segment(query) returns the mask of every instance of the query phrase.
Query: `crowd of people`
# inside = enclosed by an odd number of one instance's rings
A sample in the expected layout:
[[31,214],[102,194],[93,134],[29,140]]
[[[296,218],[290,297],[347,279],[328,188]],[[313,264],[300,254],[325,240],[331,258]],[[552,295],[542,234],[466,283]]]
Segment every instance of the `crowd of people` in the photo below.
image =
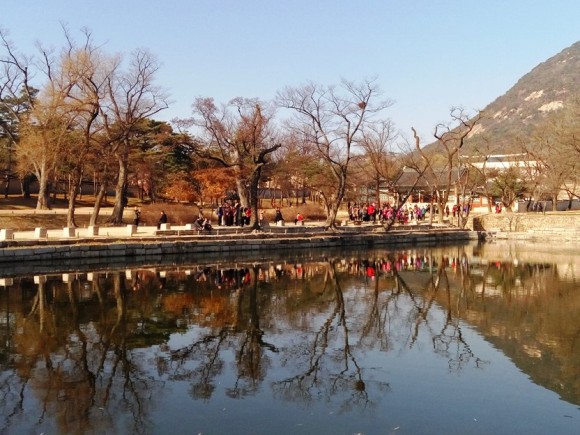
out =
[[[249,225],[251,220],[252,212],[250,207],[242,207],[238,201],[234,201],[233,205],[230,201],[226,201],[217,208],[217,225],[222,226],[242,226]],[[278,206],[275,211],[274,222],[277,225],[283,225],[285,221],[280,208]],[[266,225],[263,209],[259,211],[258,219],[260,227],[262,227]],[[304,216],[298,212],[293,222],[297,225],[301,225],[304,221]]]
[[242,207],[239,201],[232,202],[233,204],[229,201],[225,201],[217,208],[217,224],[220,226],[240,226],[249,225],[251,217],[251,207]]
[[397,210],[388,203],[384,203],[381,207],[377,206],[375,202],[360,204],[358,203],[348,204],[349,214],[350,220],[354,222],[366,222],[385,223],[393,220],[401,224],[406,224],[414,220],[419,221],[424,220],[426,215],[431,208],[427,205],[420,206],[417,204],[404,206]]
[[[356,203],[348,203],[348,211],[350,220],[355,223],[370,222],[384,224],[391,221],[401,224],[424,221],[431,210],[431,204],[407,204],[397,209],[387,202],[377,207],[376,202],[366,203]],[[217,226],[238,226],[242,227],[250,224],[252,212],[250,207],[242,207],[239,201],[224,201],[217,209]],[[469,214],[470,208],[469,203],[463,206],[455,204],[450,210],[448,204],[443,211],[446,218]],[[194,222],[197,229],[212,230],[212,222],[201,214]],[[279,225],[284,223],[284,218],[279,207],[275,209],[274,224]],[[133,223],[138,226],[141,220],[141,210],[135,206]],[[293,220],[295,225],[304,225],[304,217],[299,211]],[[267,225],[263,210],[259,210],[258,219],[260,227]],[[168,218],[163,210],[156,225],[159,229],[162,223],[166,223]],[[496,207],[496,213],[502,212],[500,203]],[[438,213],[437,205],[433,205],[434,214]]]
[[[414,221],[419,222],[424,221],[426,217],[431,211],[431,204],[407,204],[397,210],[387,202],[378,208],[374,202],[361,204],[356,203],[348,204],[349,214],[350,220],[354,222],[374,222],[383,224],[391,220],[400,224],[407,224]],[[443,211],[445,217],[449,219],[449,217],[456,218],[461,215],[465,216],[469,214],[470,210],[470,204],[454,204],[450,210],[448,204]],[[433,211],[436,216],[439,211],[437,205],[433,205]]]

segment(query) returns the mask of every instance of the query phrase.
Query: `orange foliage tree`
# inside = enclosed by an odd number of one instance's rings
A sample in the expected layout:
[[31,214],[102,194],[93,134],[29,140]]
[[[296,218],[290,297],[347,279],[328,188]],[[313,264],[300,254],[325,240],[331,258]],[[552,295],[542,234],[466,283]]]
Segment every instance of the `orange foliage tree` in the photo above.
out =
[[164,196],[168,198],[182,202],[193,202],[197,200],[199,196],[191,180],[181,177],[180,174],[176,174],[170,177],[168,181],[164,190]]
[[200,169],[194,172],[192,175],[194,179],[198,184],[199,194],[202,207],[205,201],[208,200],[211,202],[216,199],[225,197],[228,191],[235,190],[236,184],[236,180],[234,170],[231,168],[209,168],[205,169]]

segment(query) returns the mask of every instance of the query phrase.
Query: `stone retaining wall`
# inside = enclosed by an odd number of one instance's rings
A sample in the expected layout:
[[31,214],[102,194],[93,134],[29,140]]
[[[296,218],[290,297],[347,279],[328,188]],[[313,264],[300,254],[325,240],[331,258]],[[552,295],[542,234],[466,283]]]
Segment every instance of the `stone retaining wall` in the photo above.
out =
[[374,247],[383,245],[444,243],[474,240],[480,239],[482,235],[476,231],[439,230],[437,231],[419,231],[384,233],[342,234],[329,233],[324,235],[314,234],[299,234],[295,236],[267,234],[251,234],[198,238],[176,237],[165,237],[157,239],[122,239],[98,243],[90,239],[77,239],[74,243],[66,242],[29,245],[25,243],[16,244],[0,249],[0,263],[17,262],[67,260],[93,260],[97,262],[104,258],[119,257],[138,257],[188,254],[229,253],[239,251],[253,251],[287,249],[303,249],[362,246]]
[[473,218],[473,230],[486,232],[489,237],[512,238],[524,239],[547,238],[570,240],[580,240],[580,214],[563,212],[546,214],[540,213],[512,213],[490,214],[478,216]]

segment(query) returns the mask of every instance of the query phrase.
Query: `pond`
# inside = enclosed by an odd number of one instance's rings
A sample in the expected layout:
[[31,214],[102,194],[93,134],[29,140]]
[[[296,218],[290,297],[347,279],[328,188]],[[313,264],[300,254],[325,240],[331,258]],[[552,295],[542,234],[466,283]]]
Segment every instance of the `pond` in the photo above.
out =
[[351,251],[278,252],[267,258],[246,256],[214,258],[176,258],[109,265],[32,265],[29,272],[2,270],[0,278],[0,413],[2,433],[303,434],[423,434],[580,433],[580,251],[529,244],[488,243],[453,246]]

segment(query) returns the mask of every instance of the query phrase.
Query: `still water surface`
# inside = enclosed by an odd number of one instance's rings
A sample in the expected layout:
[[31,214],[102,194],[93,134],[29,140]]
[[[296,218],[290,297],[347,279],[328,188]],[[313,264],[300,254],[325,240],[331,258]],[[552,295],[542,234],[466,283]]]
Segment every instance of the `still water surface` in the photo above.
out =
[[341,251],[278,254],[275,260],[262,258],[212,259],[172,259],[172,263],[120,265],[90,268],[70,266],[66,273],[39,267],[27,274],[3,272],[0,290],[0,384],[0,426],[6,434],[106,433],[265,434],[579,434],[580,428],[580,252],[560,248],[556,252],[536,245],[487,244],[399,250]]

